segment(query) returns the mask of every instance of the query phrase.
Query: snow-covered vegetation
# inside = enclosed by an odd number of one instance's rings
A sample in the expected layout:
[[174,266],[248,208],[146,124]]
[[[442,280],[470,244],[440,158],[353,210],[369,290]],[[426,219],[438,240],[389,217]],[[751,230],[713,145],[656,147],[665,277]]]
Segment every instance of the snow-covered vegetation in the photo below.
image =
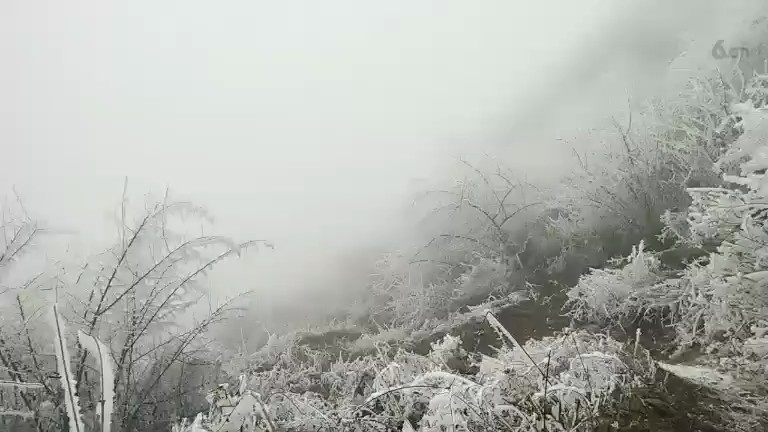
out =
[[[768,118],[764,98],[767,75],[758,74],[748,81],[744,91],[744,99],[730,101],[724,122],[738,131],[738,138],[725,148],[712,167],[722,175],[722,182],[705,187],[686,188],[691,197],[691,206],[678,212],[666,212],[664,218],[667,224],[661,236],[672,237],[677,246],[703,247],[708,244],[716,249],[710,253],[688,263],[683,270],[671,276],[662,270],[656,253],[644,250],[642,242],[621,268],[606,270],[593,270],[567,293],[574,318],[618,325],[636,325],[644,320],[658,324],[661,334],[668,329],[674,333],[673,346],[678,356],[694,349],[700,352],[697,362],[710,368],[708,376],[718,376],[713,385],[723,391],[741,395],[740,406],[765,416],[768,401],[765,397],[768,345],[766,334],[768,299],[764,292],[767,271],[766,253],[768,242],[766,227],[766,185]],[[701,377],[702,369],[690,369],[694,377]]]
[[[466,175],[443,189],[425,192],[424,242],[384,254],[375,262],[367,285],[351,295],[344,307],[307,328],[277,333],[259,329],[264,341],[257,350],[232,346],[219,337],[232,329],[227,321],[238,309],[253,306],[241,298],[213,304],[206,276],[219,264],[257,246],[272,246],[265,240],[238,241],[206,234],[211,222],[205,210],[183,201],[152,200],[135,216],[124,198],[118,217],[118,231],[113,247],[74,268],[56,266],[21,284],[7,282],[23,257],[47,232],[17,202],[6,206],[0,228],[0,294],[5,300],[0,319],[0,429],[19,431],[327,431],[461,431],[760,430],[768,426],[768,161],[768,59],[764,69],[745,76],[741,70],[698,72],[676,96],[650,102],[592,136],[606,144],[602,152],[575,154],[580,166],[553,188],[528,183],[495,159],[460,163]],[[698,385],[707,407],[693,408],[687,398]],[[514,316],[527,322],[536,332],[518,328]],[[556,325],[562,313],[571,320],[570,325]]]
[[356,431],[419,430],[431,431],[454,430],[503,430],[526,431],[556,430],[591,431],[602,422],[613,422],[599,413],[617,409],[631,394],[632,388],[642,385],[655,372],[646,352],[632,354],[626,352],[621,344],[609,338],[580,332],[530,342],[521,347],[511,340],[503,328],[489,315],[499,330],[499,336],[507,342],[495,356],[473,356],[464,350],[459,339],[450,335],[432,345],[429,353],[422,355],[381,345],[377,354],[349,361],[328,359],[323,353],[303,350],[299,347],[272,353],[276,361],[269,370],[241,375],[238,388],[232,391],[225,384],[210,392],[211,408],[207,414],[196,419],[197,426],[180,424],[178,430],[192,430],[196,427],[227,431],[252,430],[318,431],[323,430]]

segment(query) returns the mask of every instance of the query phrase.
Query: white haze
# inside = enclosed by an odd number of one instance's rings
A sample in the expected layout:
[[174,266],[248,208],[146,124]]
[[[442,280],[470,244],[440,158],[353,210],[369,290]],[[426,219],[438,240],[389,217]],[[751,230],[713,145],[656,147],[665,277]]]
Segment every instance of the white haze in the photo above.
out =
[[687,39],[696,39],[688,60],[691,67],[711,61],[709,49],[714,41],[730,36],[758,2],[686,1],[436,1],[148,1],[115,2],[6,0],[0,4],[0,191],[9,192],[14,185],[32,213],[53,226],[74,231],[65,241],[84,253],[103,246],[114,232],[108,217],[116,209],[125,175],[136,202],[148,189],[160,193],[167,184],[177,195],[205,205],[217,216],[217,229],[236,238],[268,238],[277,248],[249,256],[238,265],[229,265],[216,279],[225,293],[250,289],[276,296],[343,283],[350,251],[401,242],[401,212],[413,180],[447,178],[445,162],[455,155],[477,156],[487,151],[504,157],[507,163],[553,180],[570,164],[570,149],[557,139],[610,114],[623,114],[629,97],[640,98],[666,91],[668,65]]

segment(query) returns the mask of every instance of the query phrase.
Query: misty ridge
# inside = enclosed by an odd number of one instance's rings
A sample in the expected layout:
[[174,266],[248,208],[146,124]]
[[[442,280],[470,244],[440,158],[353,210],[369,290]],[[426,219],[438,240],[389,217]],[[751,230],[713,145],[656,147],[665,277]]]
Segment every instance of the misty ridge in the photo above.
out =
[[13,1],[0,7],[0,53],[11,66],[0,72],[2,157],[0,217],[0,431],[170,431],[177,432],[272,431],[768,431],[768,207],[768,51],[768,5],[761,1],[616,2],[591,0],[581,3],[345,2],[152,3],[39,5]]

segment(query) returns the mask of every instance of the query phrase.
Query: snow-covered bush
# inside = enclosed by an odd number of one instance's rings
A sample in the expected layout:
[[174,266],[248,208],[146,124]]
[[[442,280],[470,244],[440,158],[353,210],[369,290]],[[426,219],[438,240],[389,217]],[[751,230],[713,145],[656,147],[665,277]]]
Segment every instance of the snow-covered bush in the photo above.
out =
[[562,245],[561,255],[551,260],[550,271],[561,271],[565,263],[582,261],[581,268],[602,265],[606,258],[628,252],[630,247],[642,239],[648,239],[665,228],[671,236],[674,230],[665,224],[676,210],[687,208],[691,199],[685,188],[719,186],[722,182],[714,168],[714,162],[738,136],[729,108],[730,103],[741,100],[731,81],[714,70],[707,75],[692,76],[686,86],[676,95],[642,105],[635,103],[628,105],[629,113],[622,122],[614,121],[612,126],[590,130],[586,135],[578,137],[580,141],[596,143],[575,157],[580,167],[561,182],[561,189],[548,201],[552,215],[548,216],[551,235],[559,238]]
[[726,335],[733,336],[757,323],[768,313],[768,295],[763,294],[764,281],[768,268],[768,234],[765,215],[768,208],[768,180],[765,176],[768,160],[768,109],[753,106],[750,101],[732,106],[732,111],[740,120],[737,125],[744,132],[717,164],[724,170],[724,180],[733,186],[726,190],[690,189],[694,202],[688,213],[690,228],[689,242],[698,243],[715,239],[720,245],[706,266],[691,266],[683,278],[698,301],[691,301],[682,305],[690,310],[683,330],[690,333],[689,342],[711,342]]
[[506,278],[507,267],[500,261],[484,257],[478,257],[477,261],[469,267],[468,271],[462,274],[457,281],[459,285],[460,295],[467,298],[479,295],[486,295],[489,293],[502,293],[507,290],[508,282]]
[[404,252],[384,254],[375,264],[364,302],[368,303],[368,319],[379,325],[390,327],[416,328],[426,320],[433,318],[444,318],[450,312],[454,299],[461,295],[458,283],[447,277],[449,270],[448,266],[433,265],[429,263],[411,264],[412,256]]
[[265,404],[259,394],[246,389],[245,377],[241,375],[239,387],[232,392],[227,384],[221,384],[207,394],[206,399],[210,406],[208,414],[199,413],[191,424],[186,419],[172,426],[173,432],[206,432],[210,431],[227,432],[260,432],[275,431],[274,425],[268,413],[269,408]]
[[[731,104],[728,110],[735,121],[731,126],[738,131],[738,138],[730,144],[714,166],[722,172],[723,186],[715,188],[687,188],[693,202],[683,214],[686,220],[672,229],[679,242],[695,246],[717,244],[717,250],[704,261],[690,263],[678,277],[663,280],[651,257],[644,259],[647,264],[637,266],[638,252],[633,253],[632,261],[621,269],[608,271],[596,270],[581,279],[580,283],[569,292],[571,312],[574,317],[602,320],[619,318],[629,310],[637,314],[651,312],[660,313],[677,334],[676,344],[682,349],[698,344],[714,358],[712,366],[738,376],[751,377],[752,386],[766,384],[766,372],[764,359],[765,335],[765,318],[768,314],[768,296],[765,289],[768,278],[768,188],[768,111],[759,99]],[[747,90],[764,85],[768,76],[757,75],[748,83]],[[682,215],[669,212],[664,219],[680,223]]]
[[[446,430],[469,431],[508,430],[526,432],[549,431],[590,431],[602,420],[600,415],[618,404],[638,385],[643,385],[654,372],[646,352],[631,354],[624,351],[622,345],[608,337],[575,332],[518,345],[490,314],[489,319],[508,344],[494,357],[476,356],[474,372],[462,372],[457,364],[471,361],[459,338],[450,335],[432,344],[432,351],[425,356],[380,346],[378,354],[353,360],[311,364],[298,358],[278,364],[271,370],[252,373],[249,378],[242,377],[237,392],[229,392],[224,384],[216,389],[211,411],[196,420],[201,427],[213,428],[216,423],[223,424],[221,407],[236,407],[243,403],[251,408],[245,418],[238,417],[237,425],[258,425],[286,431],[404,431],[437,432]],[[251,427],[250,431],[267,430]]]
[[646,294],[646,288],[654,285],[661,280],[659,273],[659,262],[653,255],[644,250],[644,245],[642,241],[637,247],[633,247],[632,253],[626,259],[627,264],[622,267],[614,269],[594,269],[580,279],[577,285],[567,292],[568,300],[566,304],[572,317],[580,321],[591,320],[604,321],[609,319],[631,317],[641,311],[641,303],[647,300]]

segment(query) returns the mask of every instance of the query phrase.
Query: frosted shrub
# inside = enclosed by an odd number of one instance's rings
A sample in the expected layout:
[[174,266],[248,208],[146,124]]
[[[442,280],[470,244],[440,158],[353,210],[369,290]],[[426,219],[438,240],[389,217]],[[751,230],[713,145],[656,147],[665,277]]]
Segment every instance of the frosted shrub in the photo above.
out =
[[379,369],[377,374],[373,382],[372,388],[377,392],[385,391],[390,388],[397,385],[414,380],[419,376],[430,371],[438,368],[440,364],[436,364],[428,358],[403,351],[398,351],[391,362],[384,367]]
[[[736,121],[731,127],[739,131],[739,136],[716,162],[723,175],[724,186],[715,188],[687,188],[692,201],[687,211],[684,229],[679,226],[671,227],[685,243],[700,246],[707,244],[719,245],[716,252],[710,255],[706,263],[691,263],[678,279],[659,280],[656,263],[649,257],[645,257],[640,248],[631,255],[628,264],[619,270],[595,270],[585,277],[568,294],[571,313],[575,318],[595,319],[619,318],[629,312],[661,311],[676,330],[680,346],[702,344],[712,350],[723,350],[746,356],[744,341],[753,339],[749,331],[768,314],[768,297],[764,289],[768,274],[768,231],[765,224],[768,219],[768,139],[768,109],[755,107],[752,101],[733,104],[729,109]],[[670,211],[664,219],[669,222],[680,221]],[[762,84],[763,78],[756,76],[748,87]],[[720,342],[731,340],[728,348]]]
[[750,325],[763,317],[768,309],[768,296],[764,295],[762,287],[768,265],[768,232],[765,225],[765,212],[768,207],[768,180],[765,176],[765,170],[768,166],[768,113],[763,109],[755,109],[749,104],[738,104],[733,107],[734,113],[742,118],[739,125],[745,131],[718,163],[722,167],[737,164],[738,170],[735,174],[723,176],[725,180],[740,187],[725,192],[690,190],[698,206],[690,208],[691,232],[694,240],[712,235],[714,231],[725,234],[717,253],[712,255],[710,262],[704,269],[690,268],[686,275],[691,290],[702,300],[692,305],[697,311],[694,323],[688,322],[687,326],[691,333],[691,342],[699,339],[700,326],[702,331],[701,338],[707,341],[725,332],[735,332],[741,327]]
[[[447,430],[478,432],[493,430],[510,430],[524,432],[560,431],[588,432],[597,427],[600,415],[618,404],[636,385],[642,385],[653,372],[647,362],[647,351],[635,357],[623,352],[621,344],[607,337],[575,332],[528,342],[524,345],[508,344],[494,357],[479,358],[479,374],[463,373],[454,368],[454,360],[466,358],[459,337],[448,336],[432,344],[432,351],[424,356],[401,350],[391,352],[381,346],[378,354],[349,361],[337,360],[321,370],[307,362],[292,361],[278,364],[279,370],[256,372],[248,379],[242,377],[238,390],[232,391],[224,384],[210,393],[211,410],[197,418],[198,425],[213,430],[229,423],[221,421],[228,415],[246,430],[317,431],[331,430],[344,432],[387,431],[441,432]],[[304,388],[291,387],[290,383],[300,380],[310,381]],[[258,385],[264,392],[252,392],[245,388],[254,386]]]
[[480,256],[475,264],[471,266],[469,271],[461,275],[458,280],[462,295],[467,296],[473,296],[486,294],[494,292],[502,292],[506,289],[508,282],[505,278],[507,269],[505,265],[497,260]]
[[445,278],[445,269],[434,266],[417,267],[409,264],[412,258],[400,253],[389,253],[376,262],[375,271],[371,276],[369,295],[365,300],[368,304],[370,315],[375,323],[389,327],[419,328],[427,319],[444,318],[450,311],[454,301],[463,294],[459,285],[449,278]]
[[567,292],[569,312],[574,319],[603,321],[610,318],[627,316],[637,312],[637,308],[632,306],[632,300],[643,296],[638,293],[645,288],[656,284],[661,278],[659,274],[659,262],[652,254],[645,251],[642,241],[626,259],[627,265],[617,269],[592,269],[589,274],[581,277],[577,285]]
[[571,387],[591,392],[594,397],[607,397],[616,393],[622,387],[640,383],[637,379],[647,378],[652,375],[653,369],[647,355],[638,357],[625,353],[622,344],[606,336],[593,334],[583,331],[579,331],[560,336],[544,338],[540,341],[532,340],[524,345],[526,355],[520,350],[511,350],[499,357],[510,365],[518,365],[517,370],[526,370],[521,367],[529,364],[528,373],[531,379],[535,379],[535,369],[530,367],[528,356],[543,369],[549,362],[550,376],[559,378],[560,382]]
[[427,319],[436,317],[443,318],[448,314],[453,299],[458,296],[455,285],[449,282],[431,283],[427,285],[414,285],[401,289],[393,299],[391,305],[394,317],[390,325],[394,326],[417,327]]
[[747,207],[743,196],[740,192],[723,188],[689,188],[688,192],[692,198],[692,203],[688,210],[687,223],[689,229],[687,241],[695,245],[702,245],[709,242],[721,242],[739,230]]
[[448,365],[451,360],[457,358],[466,356],[466,352],[461,346],[461,342],[460,338],[448,335],[436,343],[431,343],[431,351],[428,357],[439,365]]

